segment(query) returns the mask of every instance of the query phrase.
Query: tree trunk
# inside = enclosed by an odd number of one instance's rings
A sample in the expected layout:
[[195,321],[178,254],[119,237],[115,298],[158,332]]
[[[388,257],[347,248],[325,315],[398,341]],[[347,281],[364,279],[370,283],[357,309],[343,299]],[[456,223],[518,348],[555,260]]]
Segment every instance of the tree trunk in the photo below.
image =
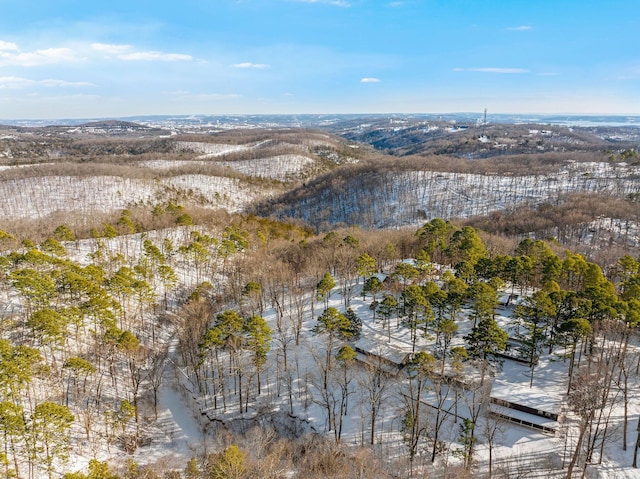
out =
[[493,448],[491,444],[489,446],[489,456],[488,461],[489,475],[489,479],[492,479],[492,475],[493,455]]
[[241,415],[243,412],[243,406],[242,385],[242,372],[240,368],[238,368],[238,374],[237,372],[238,379],[239,389],[238,387],[239,403],[239,409]]
[[441,412],[439,407],[436,414],[434,433],[434,437],[432,451],[431,461],[433,464],[435,460],[437,447],[439,431],[440,427],[439,428],[440,414]]
[[638,449],[640,448],[640,416],[638,420],[637,432],[637,436],[635,444],[634,453],[633,463],[633,467],[636,468],[638,467],[637,462]]
[[[370,414],[371,423],[370,444],[373,445],[375,444],[375,424],[377,411],[376,410],[376,406],[372,403],[371,416]],[[639,433],[639,441],[640,439],[640,431]]]
[[593,410],[587,419],[586,419],[581,426],[577,444],[573,454],[569,465],[567,471],[567,479],[571,479],[573,471],[578,459],[586,431],[588,426],[591,422],[593,415]]
[[258,369],[257,372],[257,379],[258,395],[262,394],[261,393],[261,382],[260,369]]
[[576,342],[574,341],[572,349],[572,352],[570,360],[569,370],[568,375],[568,379],[567,394],[570,392],[571,388],[573,371],[574,367],[575,360],[576,346]]

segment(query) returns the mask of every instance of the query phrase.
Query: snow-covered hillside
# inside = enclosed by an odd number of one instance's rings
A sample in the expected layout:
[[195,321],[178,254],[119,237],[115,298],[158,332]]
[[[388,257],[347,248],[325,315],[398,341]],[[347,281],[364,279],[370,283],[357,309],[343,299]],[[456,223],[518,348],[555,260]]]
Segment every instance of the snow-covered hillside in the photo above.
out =
[[[249,160],[227,161],[216,161],[213,164],[220,165],[248,176],[271,179],[282,181],[298,180],[304,177],[304,171],[317,161],[304,155],[291,154]],[[161,160],[151,160],[139,163],[149,168],[163,170],[177,169],[183,167],[203,167],[211,165],[213,161],[195,160],[177,160],[173,161]]]
[[27,218],[43,218],[59,211],[66,212],[75,211],[85,215],[118,211],[139,203],[158,204],[165,202],[170,197],[167,190],[171,189],[174,195],[178,193],[192,203],[215,208],[224,208],[231,212],[242,211],[254,202],[274,194],[275,190],[264,187],[257,188],[236,178],[201,175],[182,175],[154,180],[105,176],[84,177],[66,176],[46,176],[0,181],[0,197],[5,198],[0,204],[0,218],[12,219]]
[[234,170],[250,176],[255,176],[265,178],[269,178],[284,181],[299,178],[305,169],[316,162],[307,156],[298,155],[281,155],[272,157],[253,160],[249,160],[220,163]]
[[294,200],[283,203],[280,207],[283,216],[299,217],[313,224],[326,223],[356,223],[368,227],[388,227],[408,225],[418,225],[431,218],[464,218],[504,210],[508,211],[524,204],[535,205],[546,202],[557,205],[565,195],[578,192],[590,192],[606,194],[615,197],[624,197],[640,192],[639,167],[601,163],[571,163],[562,167],[555,173],[545,175],[503,176],[498,173],[488,175],[431,171],[389,171],[379,174],[374,171],[364,171],[360,174],[342,178],[307,194],[303,192]]
[[225,155],[225,154],[243,151],[249,151],[258,145],[244,145],[222,144],[199,142],[176,142],[175,146],[178,151],[191,151],[203,154],[198,158],[208,158]]

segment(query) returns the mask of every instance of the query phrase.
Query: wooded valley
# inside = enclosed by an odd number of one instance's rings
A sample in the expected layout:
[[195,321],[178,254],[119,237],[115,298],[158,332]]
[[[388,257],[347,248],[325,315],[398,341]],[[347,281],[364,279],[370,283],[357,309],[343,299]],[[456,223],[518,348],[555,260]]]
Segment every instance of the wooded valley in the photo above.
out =
[[[410,125],[410,140],[376,127],[353,129],[352,120],[329,130],[281,128],[216,132],[180,131],[115,122],[40,129],[1,127],[0,187],[4,205],[0,207],[0,467],[7,478],[200,478],[585,477],[635,477],[640,439],[640,342],[640,258],[638,254],[638,156],[632,139],[616,145],[591,131],[531,125],[480,130],[480,126]],[[420,129],[439,133],[433,139],[417,136]]]

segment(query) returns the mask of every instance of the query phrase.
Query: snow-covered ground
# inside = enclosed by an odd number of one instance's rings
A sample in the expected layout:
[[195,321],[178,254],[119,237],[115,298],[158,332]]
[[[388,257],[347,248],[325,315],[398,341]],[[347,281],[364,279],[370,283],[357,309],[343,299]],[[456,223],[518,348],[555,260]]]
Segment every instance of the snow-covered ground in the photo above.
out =
[[306,168],[315,163],[315,160],[305,156],[289,154],[260,159],[228,162],[221,162],[223,165],[247,175],[274,179],[282,181],[286,181],[297,178]]
[[[537,204],[544,201],[556,202],[563,194],[585,191],[600,193],[613,193],[617,196],[625,196],[640,190],[636,175],[640,172],[640,168],[615,166],[607,163],[573,163],[563,167],[556,173],[547,175],[521,176],[477,175],[459,173],[435,172],[410,172],[398,175],[390,186],[390,191],[404,191],[398,186],[405,184],[404,195],[408,195],[417,208],[432,212],[435,217],[467,217],[477,215],[485,215],[493,211],[512,208],[522,203]],[[400,205],[405,197],[399,197],[390,203]]]
[[637,180],[640,167],[600,162],[577,162],[566,164],[554,173],[541,175],[505,176],[498,171],[493,174],[476,174],[430,171],[391,171],[378,175],[372,174],[362,178],[346,178],[337,190],[326,189],[311,198],[303,199],[297,204],[283,206],[283,215],[300,217],[312,224],[319,218],[334,223],[357,223],[372,227],[385,227],[422,224],[426,219],[439,218],[463,218],[488,214],[502,210],[510,211],[525,204],[536,205],[546,202],[558,205],[566,194],[584,192],[600,193],[620,198],[640,192],[640,184]]
[[[278,414],[291,410],[296,426],[330,435],[325,411],[316,401],[318,389],[312,377],[322,356],[323,339],[310,333],[324,307],[316,303],[315,311],[305,313],[300,346],[289,351],[297,364],[291,387],[295,392],[291,401],[283,391],[282,376],[274,345],[265,369],[265,393],[250,400],[250,412],[242,416],[235,412],[212,411],[210,399],[190,393],[193,389],[174,354],[165,371],[165,381],[160,391],[159,418],[148,427],[153,433],[151,443],[138,449],[133,457],[143,465],[172,454],[180,464],[202,449],[203,440],[212,439],[204,432],[212,425],[206,414],[231,426],[241,417],[255,415],[266,408],[274,414],[274,421],[284,421]],[[114,177],[55,177],[27,178],[0,182],[0,218],[43,217],[56,211],[80,210],[84,213],[122,209],[134,202],[154,202],[169,188],[201,196],[211,204],[223,205],[232,211],[238,211],[266,193],[249,187],[239,179],[198,175],[182,175],[155,181]],[[412,171],[381,193],[384,201],[410,194],[399,186],[414,185],[410,193],[419,204],[432,203],[444,208],[473,203],[467,213],[495,205],[506,206],[515,199],[536,202],[544,196],[583,188],[627,194],[640,188],[630,175],[635,171],[631,170],[604,164],[571,164],[552,177],[505,177]],[[568,361],[556,354],[542,357],[536,369],[533,387],[529,386],[529,367],[506,358],[493,379],[491,397],[559,415],[556,435],[544,434],[527,427],[501,421],[493,453],[496,465],[516,469],[525,464],[551,461],[556,467],[566,461],[566,454],[576,444],[575,420],[567,415],[566,396]],[[371,299],[361,300],[361,286],[355,286],[351,306],[363,323],[362,334],[354,346],[398,360],[413,352],[410,330],[403,326],[397,328],[395,318],[386,327],[380,319],[374,320],[369,305]],[[376,439],[388,458],[404,457],[407,453],[400,430],[401,402],[397,394],[399,383],[396,377],[381,410]],[[590,477],[613,478],[639,477],[631,466],[633,448],[622,451],[619,440],[622,416],[618,406],[613,415],[613,441],[607,446],[603,463],[588,466]],[[356,445],[366,443],[367,413],[364,392],[367,370],[361,365],[354,368],[353,394],[343,427],[343,443]],[[297,174],[309,164],[310,158],[293,155],[260,160],[230,162],[228,166],[244,169],[243,173],[260,176],[269,170]],[[130,250],[132,264],[141,249],[141,235],[106,241],[113,251]],[[67,245],[70,255],[85,264],[95,245],[94,239]],[[159,242],[168,236],[178,244],[190,238],[187,228],[170,231],[149,233],[147,237]],[[478,470],[485,470],[489,451],[486,441],[479,433],[476,458]],[[616,223],[615,219],[599,219],[600,225],[635,236],[637,225]],[[462,337],[470,330],[468,311],[464,310],[458,321],[460,330],[452,345],[463,345]],[[441,439],[453,445],[456,441],[459,428],[454,419],[449,419]],[[192,285],[198,281],[184,262],[177,270],[182,284]],[[633,395],[629,412],[631,431],[640,412],[639,396]],[[84,467],[91,455],[86,449],[78,448],[72,463],[78,468]],[[415,350],[433,350],[434,341],[419,331]],[[503,308],[498,311],[497,321],[507,330],[511,321],[511,310]],[[269,308],[263,313],[273,330],[277,330],[278,316],[275,309]],[[20,304],[3,292],[4,311],[18,311]],[[337,287],[328,304],[342,310],[344,300]],[[418,464],[429,468],[428,450],[420,452]],[[445,460],[454,463],[459,459],[445,454],[436,463],[442,468]],[[102,449],[97,457],[111,458],[116,454]],[[394,205],[399,209],[409,207],[399,199]],[[462,203],[453,202],[451,195],[463,199]],[[481,430],[491,419],[482,418]],[[635,439],[630,432],[628,440],[631,445]],[[509,411],[516,419],[521,413]],[[464,414],[465,406],[461,405],[460,415]]]
[[155,180],[125,178],[114,176],[77,177],[73,176],[46,176],[0,181],[0,219],[42,218],[58,211],[67,212],[75,211],[87,215],[97,212],[108,212],[121,210],[137,203],[161,204],[167,200],[167,187],[182,192],[185,197],[197,203],[215,207],[223,207],[233,212],[240,211],[258,199],[266,197],[275,192],[266,187],[257,188],[234,178],[203,175],[182,175]]
[[[639,167],[605,163],[568,163],[555,173],[547,175],[508,176],[426,171],[387,172],[368,179],[345,178],[346,184],[336,191],[326,190],[311,198],[302,198],[297,203],[283,207],[282,214],[301,218],[312,224],[320,218],[333,223],[356,223],[373,227],[421,224],[427,219],[477,216],[501,210],[509,211],[523,204],[536,205],[544,202],[559,203],[567,193],[588,192],[602,193],[620,198],[640,193]],[[226,208],[230,211],[242,211],[256,201],[279,193],[273,185],[249,183],[240,179],[199,174],[162,177],[153,180],[107,176],[88,177],[58,176],[33,177],[0,181],[0,197],[7,199],[0,204],[0,218],[44,217],[54,212],[74,210],[87,214],[123,209],[132,204],[143,202],[161,202],[167,187],[178,188],[186,197],[193,196],[194,201],[209,206]],[[196,160],[182,161],[150,160],[142,164],[148,167],[165,170],[182,165],[205,165],[212,161],[252,177],[287,181],[304,178],[308,171],[313,171],[314,160],[304,155],[290,154],[259,159],[236,161]],[[633,224],[626,222],[617,228],[614,218],[608,224],[613,236],[635,238]],[[204,143],[202,149],[223,147]]]
[[[529,467],[546,466],[560,467],[563,461],[563,451],[570,451],[575,445],[575,436],[570,436],[565,446],[564,428],[570,423],[566,416],[565,395],[567,383],[568,362],[556,354],[542,358],[536,370],[533,387],[529,386],[529,369],[526,365],[508,360],[496,371],[490,396],[550,413],[559,414],[560,418],[553,426],[558,432],[554,435],[546,434],[527,427],[500,420],[493,451],[494,469],[515,471],[525,465]],[[350,306],[363,321],[361,337],[354,345],[397,360],[412,352],[410,332],[406,327],[397,327],[393,318],[390,325],[391,337],[388,339],[388,327],[379,319],[374,321],[367,301],[361,301],[357,287]],[[398,383],[394,382],[393,390],[382,404],[381,417],[376,438],[390,458],[403,457],[406,453],[398,423],[401,412],[400,404],[396,398]],[[609,447],[603,464],[590,466],[590,477],[614,477],[627,478],[636,477],[637,471],[631,468],[632,450],[622,452],[618,440]],[[315,430],[331,435],[332,431],[328,430],[325,410],[307,396],[317,394],[313,385],[302,384],[302,378],[298,376],[293,389],[307,391],[298,395],[294,405],[294,415],[311,422]],[[359,445],[368,441],[365,431],[367,413],[362,399],[365,392],[358,386],[352,399],[352,405],[344,420],[342,441],[346,444]],[[322,351],[324,344],[322,338],[309,334],[316,321],[308,314],[305,320],[300,351],[296,356],[296,367],[307,372],[313,371],[324,357]],[[272,381],[265,388],[272,391],[260,400],[272,403],[272,408],[285,409],[289,408],[286,397],[278,399],[276,379],[272,377]],[[489,450],[486,441],[479,432],[476,459],[476,470],[486,470]],[[462,336],[471,329],[466,309],[459,318],[460,330],[452,345],[463,345]],[[448,421],[441,436],[442,440],[455,443],[459,428],[453,419]],[[200,400],[190,404],[198,404],[203,412],[207,410],[217,418],[232,423],[238,412],[223,413],[209,409]],[[434,338],[424,338],[419,331],[415,350],[433,350]],[[511,308],[500,309],[497,320],[505,326],[511,323]],[[343,309],[343,298],[335,289],[328,306]],[[275,310],[266,310],[264,316],[275,331],[277,321]],[[634,424],[640,409],[637,399],[630,411],[630,424]],[[425,450],[416,461],[429,470],[428,454]],[[529,477],[556,477],[551,472],[542,469]],[[454,463],[456,459],[449,456],[439,458],[436,464],[441,468],[445,460]],[[618,413],[613,430],[619,431],[621,418]],[[314,317],[322,313],[324,306],[316,305]],[[488,419],[483,416],[478,427],[481,431]],[[517,419],[521,413],[511,410],[509,415]],[[355,374],[366,374],[366,369],[359,368]],[[459,414],[464,415],[465,405],[461,404]],[[198,437],[193,436],[186,441],[196,442]]]
[[198,159],[208,158],[225,155],[226,154],[236,152],[252,150],[257,145],[238,145],[220,144],[201,142],[175,142],[176,150],[191,151],[204,154]]
[[[168,188],[199,205],[224,208],[231,212],[241,212],[258,200],[274,195],[278,192],[273,185],[257,185],[235,178],[198,174],[163,176],[157,179],[125,178],[117,176],[38,176],[15,179],[0,180],[0,197],[4,199],[0,204],[0,219],[42,218],[59,211],[66,212],[75,211],[85,215],[121,210],[135,204],[145,203],[149,204],[162,203],[166,198]],[[167,170],[184,166],[203,166],[214,164],[223,166],[251,177],[287,181],[299,179],[307,175],[307,171],[313,168],[315,160],[303,154],[285,154],[259,159],[235,161],[220,161],[215,158],[229,153],[252,150],[271,141],[270,140],[244,145],[230,145],[199,142],[176,142],[176,149],[204,153],[195,160],[149,160],[139,163],[143,167],[160,170]],[[308,151],[309,145],[288,145],[292,150]],[[14,166],[0,166],[0,171],[16,167]]]
[[[229,404],[227,410],[213,408],[211,398],[196,392],[190,377],[175,351],[176,341],[169,329],[162,332],[162,338],[170,344],[170,356],[164,371],[164,381],[159,393],[158,419],[145,426],[145,435],[150,442],[138,448],[132,457],[142,465],[170,457],[178,469],[182,469],[189,458],[203,451],[203,441],[209,441],[209,450],[216,445],[216,424],[223,423],[228,430],[245,431],[249,424],[263,424],[289,431],[314,431],[332,437],[334,433],[328,426],[325,408],[319,402],[318,362],[324,361],[325,337],[311,333],[325,305],[316,303],[313,313],[308,307],[303,320],[300,345],[296,347],[292,341],[293,312],[287,307],[281,319],[274,308],[268,306],[262,314],[274,331],[274,337],[263,375],[263,392],[259,397],[253,388],[247,413],[239,414],[235,404]],[[568,361],[563,358],[561,348],[550,355],[543,355],[536,369],[533,386],[529,386],[529,367],[506,358],[492,378],[491,397],[558,415],[558,421],[549,421],[558,431],[555,435],[499,420],[493,452],[494,467],[515,475],[529,467],[527,477],[555,477],[562,474],[544,469],[551,463],[557,470],[575,445],[575,419],[567,414],[566,397]],[[362,333],[353,346],[399,361],[413,350],[410,330],[392,317],[387,325],[380,318],[374,319],[369,297],[362,300],[361,284],[354,287],[350,306],[363,322]],[[407,450],[401,430],[403,374],[384,376],[389,385],[382,403],[375,435],[376,450],[382,458],[391,462],[406,458]],[[364,362],[353,366],[352,392],[343,426],[342,443],[356,446],[368,443],[368,415],[366,391],[372,379]],[[638,475],[630,466],[634,450],[631,446],[624,452],[620,446],[621,412],[619,405],[613,415],[612,440],[606,449],[603,463],[588,466],[589,477],[630,479]],[[460,462],[454,454],[460,422],[452,415],[445,420],[440,439],[450,446],[436,461],[436,470]],[[110,450],[103,446],[92,452],[85,446],[76,446],[69,467],[82,470],[92,456],[121,462],[127,459],[114,445]],[[126,251],[125,260],[134,263],[141,250],[142,235],[103,240],[107,251]],[[478,426],[475,471],[486,471],[489,451],[488,443],[482,432],[495,419],[482,414]],[[190,227],[148,233],[145,237],[159,244],[170,238],[176,247],[190,239]],[[66,244],[69,255],[82,264],[90,263],[89,253],[95,250],[98,241],[92,239]],[[469,310],[463,309],[458,317],[459,330],[451,345],[463,345],[462,337],[470,331]],[[193,285],[196,281],[196,275],[187,262],[176,260],[176,270],[182,283]],[[292,398],[288,396],[281,355],[283,341],[288,343]],[[434,343],[432,332],[426,337],[418,330],[415,351],[433,351]],[[511,329],[513,309],[501,306],[497,312],[497,321],[507,330]],[[431,472],[429,449],[426,445],[418,451],[415,466]],[[329,297],[328,306],[344,310],[344,298],[339,284]],[[632,395],[629,414],[631,431],[640,411],[639,396]],[[461,401],[454,413],[462,417],[469,412],[468,394],[461,390]],[[3,303],[18,305],[16,296],[8,296],[6,289],[2,294]],[[433,404],[434,396],[429,392],[424,405]],[[507,410],[508,415],[517,419],[522,412]],[[464,372],[468,379],[478,375],[470,369]],[[631,445],[636,437],[630,431],[628,441]],[[450,396],[446,407],[453,412]],[[78,425],[77,436],[82,439],[81,429]],[[311,297],[307,294],[305,300],[309,306]],[[291,305],[289,297],[283,303]]]
[[[281,181],[289,181],[294,179],[298,179],[305,169],[314,164],[315,160],[306,156],[294,154],[289,154],[249,160],[229,161],[215,161],[215,164],[224,166],[246,175],[255,177],[273,179]],[[141,163],[141,165],[154,169],[160,169],[165,170],[187,166],[204,166],[212,164],[212,161],[198,160],[178,160],[174,161],[162,160],[150,160]]]

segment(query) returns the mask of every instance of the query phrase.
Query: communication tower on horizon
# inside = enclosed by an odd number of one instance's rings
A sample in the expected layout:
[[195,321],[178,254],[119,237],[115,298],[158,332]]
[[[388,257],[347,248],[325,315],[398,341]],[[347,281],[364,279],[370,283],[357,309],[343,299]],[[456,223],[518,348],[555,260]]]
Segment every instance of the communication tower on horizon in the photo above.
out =
[[485,135],[485,130],[487,119],[487,108],[485,108],[484,111],[483,128],[482,133],[482,137],[486,136]]

